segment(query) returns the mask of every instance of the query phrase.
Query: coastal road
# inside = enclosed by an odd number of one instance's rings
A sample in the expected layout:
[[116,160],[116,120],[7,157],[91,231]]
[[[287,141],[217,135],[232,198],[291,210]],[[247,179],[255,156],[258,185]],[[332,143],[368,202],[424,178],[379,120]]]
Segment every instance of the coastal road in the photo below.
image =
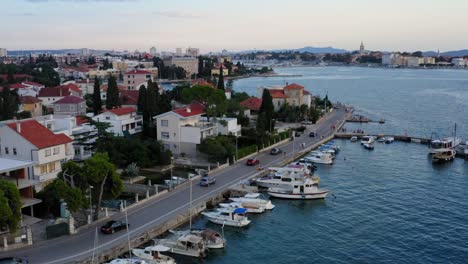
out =
[[[0,257],[14,256],[28,259],[30,263],[72,263],[93,256],[93,251],[96,257],[102,252],[122,243],[127,240],[127,233],[123,231],[110,235],[104,235],[97,231],[97,246],[93,247],[96,235],[96,230],[102,223],[89,226],[76,234],[38,243],[30,247],[15,250],[0,252]],[[187,184],[159,197],[150,200],[128,210],[129,234],[130,238],[136,237],[146,230],[157,226],[171,219],[176,215],[187,212],[189,208],[189,191],[190,185]],[[208,187],[198,187],[198,181],[192,183],[192,189],[193,205],[198,204],[212,197],[243,180],[247,179],[257,172],[255,167],[246,166],[244,162],[239,162],[213,174],[217,181],[215,185]],[[319,142],[322,135],[327,136],[333,133],[332,127],[337,126],[346,118],[346,112],[344,108],[334,110],[322,119],[319,124],[312,126],[312,129],[319,135],[313,138],[309,137],[307,132],[293,141],[289,141],[280,147],[288,155],[301,149],[301,143],[305,143],[307,146]],[[267,150],[255,156],[259,160],[262,167],[274,166],[284,159],[284,155],[271,156]],[[125,220],[125,214],[121,212],[112,216],[112,219],[118,219]]]

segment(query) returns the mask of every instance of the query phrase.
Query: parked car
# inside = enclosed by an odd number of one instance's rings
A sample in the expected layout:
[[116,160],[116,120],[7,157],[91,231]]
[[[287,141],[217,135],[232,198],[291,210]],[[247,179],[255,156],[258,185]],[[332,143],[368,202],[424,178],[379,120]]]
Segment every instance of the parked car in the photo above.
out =
[[0,258],[0,264],[18,264],[29,263],[25,260],[24,260],[14,257],[7,257],[3,258]]
[[259,164],[260,162],[258,159],[254,158],[250,159],[249,159],[246,161],[246,165],[250,166],[254,166]]
[[309,137],[315,137],[316,136],[315,132],[310,132],[309,135]]
[[105,234],[111,234],[116,232],[127,228],[127,226],[131,226],[130,225],[123,221],[117,221],[113,220],[106,223],[106,224],[101,227],[101,232]]
[[208,186],[212,185],[216,183],[216,179],[208,176],[203,176],[205,177],[202,177],[199,183],[200,186]]
[[283,152],[282,151],[280,148],[272,148],[270,152],[271,155],[277,155]]

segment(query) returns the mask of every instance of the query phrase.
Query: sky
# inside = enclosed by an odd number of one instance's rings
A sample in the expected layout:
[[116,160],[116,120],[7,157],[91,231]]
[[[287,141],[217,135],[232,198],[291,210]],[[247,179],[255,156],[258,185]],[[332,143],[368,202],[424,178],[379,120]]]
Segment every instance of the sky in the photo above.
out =
[[160,51],[175,51],[176,47],[184,48],[191,47],[200,48],[202,52],[227,50],[232,51],[300,48],[305,46],[342,48],[350,50],[357,50],[362,40],[368,50],[396,51],[436,50],[445,51],[463,49],[468,49],[468,0],[277,0],[94,0],[0,0],[2,4],[2,14],[0,18],[0,47],[12,50],[80,48],[148,51],[153,45]]

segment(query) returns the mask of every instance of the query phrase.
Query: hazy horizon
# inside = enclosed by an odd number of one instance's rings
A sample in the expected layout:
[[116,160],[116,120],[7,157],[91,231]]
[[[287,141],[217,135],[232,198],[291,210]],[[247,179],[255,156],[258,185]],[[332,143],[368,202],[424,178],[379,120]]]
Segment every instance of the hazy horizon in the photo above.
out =
[[227,50],[232,51],[250,50],[291,49],[308,46],[317,47],[331,47],[352,50],[357,50],[362,39],[368,50],[399,51],[443,51],[468,49],[468,30],[465,25],[468,2],[460,0],[453,0],[448,4],[442,1],[432,0],[427,1],[419,0],[408,1],[398,0],[387,3],[379,3],[369,0],[348,1],[344,0],[289,0],[285,6],[284,1],[240,0],[233,2],[200,0],[202,1],[178,0],[160,2],[145,0],[5,0],[3,6],[7,7],[0,19],[0,23],[6,26],[0,28],[2,39],[0,47],[15,50],[86,48],[112,50],[147,51],[153,45],[160,51],[174,51],[176,47],[184,48],[191,47],[200,48],[202,52]]

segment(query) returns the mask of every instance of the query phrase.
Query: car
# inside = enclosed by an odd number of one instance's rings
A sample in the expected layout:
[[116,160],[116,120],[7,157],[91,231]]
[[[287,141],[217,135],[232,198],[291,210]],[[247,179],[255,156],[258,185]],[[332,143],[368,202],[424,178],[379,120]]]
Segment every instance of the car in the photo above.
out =
[[116,232],[127,228],[127,226],[131,226],[130,225],[123,221],[115,220],[113,220],[106,223],[106,224],[101,227],[101,232],[105,234],[112,234]]
[[216,179],[208,176],[203,176],[205,177],[202,177],[199,183],[200,186],[208,186],[212,185],[216,183]]
[[24,260],[14,257],[6,257],[4,258],[0,258],[0,264],[19,264],[28,263],[26,262],[28,261]]
[[277,155],[283,152],[282,151],[280,148],[272,148],[270,152],[271,155]]
[[254,158],[250,159],[249,159],[246,161],[246,165],[250,166],[254,166],[259,164],[260,162],[258,159]]
[[309,135],[309,137],[315,137],[316,136],[315,132],[310,132]]

